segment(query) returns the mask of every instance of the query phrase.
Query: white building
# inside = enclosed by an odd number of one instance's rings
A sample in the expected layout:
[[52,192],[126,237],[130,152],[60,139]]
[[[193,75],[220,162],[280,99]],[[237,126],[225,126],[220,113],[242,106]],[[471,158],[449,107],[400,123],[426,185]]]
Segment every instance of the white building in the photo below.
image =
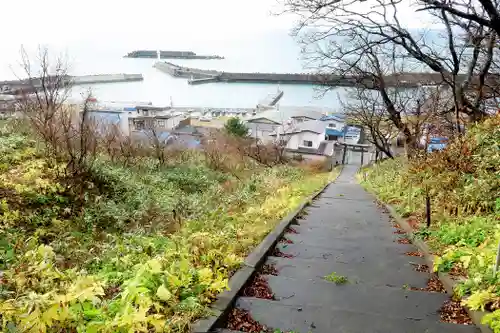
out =
[[343,119],[336,116],[325,116],[317,120],[310,120],[297,123],[292,127],[283,130],[279,132],[272,133],[270,136],[276,140],[286,144],[286,149],[292,152],[299,152],[330,156],[333,154],[334,144],[343,141],[345,125]]
[[327,114],[327,109],[311,107],[283,107],[282,107],[261,112],[254,116],[246,120],[246,125],[250,131],[250,136],[257,138],[264,142],[274,141],[277,138],[271,134],[275,133],[283,133],[295,128],[299,124],[306,121],[319,120]]

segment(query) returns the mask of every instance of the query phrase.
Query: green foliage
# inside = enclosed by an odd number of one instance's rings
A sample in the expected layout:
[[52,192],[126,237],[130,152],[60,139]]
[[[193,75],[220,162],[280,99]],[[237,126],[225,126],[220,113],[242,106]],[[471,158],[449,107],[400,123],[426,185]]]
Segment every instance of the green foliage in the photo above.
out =
[[0,160],[9,162],[0,171],[0,290],[0,331],[33,332],[187,332],[192,321],[206,314],[208,305],[214,300],[215,295],[226,288],[230,274],[236,270],[250,250],[287,214],[298,206],[302,200],[327,182],[330,174],[310,174],[299,168],[283,166],[250,170],[244,179],[235,179],[232,175],[208,168],[199,157],[166,167],[160,167],[145,157],[141,163],[128,167],[112,163],[104,157],[98,158],[77,193],[59,173],[64,166],[50,164],[40,156],[32,142],[9,135],[0,136]]
[[324,279],[330,282],[333,282],[338,285],[347,283],[348,282],[348,278],[345,276],[339,275],[335,272],[332,272],[332,273],[324,277]]
[[417,219],[425,215],[425,197],[427,193],[431,196],[432,218],[431,229],[421,229],[416,231],[417,235],[424,238],[438,256],[434,263],[434,271],[450,272],[452,270],[463,273],[465,280],[456,287],[455,293],[464,299],[464,304],[473,309],[490,309],[494,311],[483,319],[496,333],[500,333],[500,273],[494,273],[493,268],[500,239],[500,226],[498,222],[500,195],[500,115],[471,128],[465,136],[454,141],[443,151],[437,152],[408,161],[397,159],[381,163],[368,170],[367,179],[363,184],[378,195],[383,201],[394,204],[399,212]]
[[230,134],[237,137],[246,137],[248,134],[248,127],[238,118],[234,117],[229,119],[228,120],[224,126],[224,128],[228,134]]

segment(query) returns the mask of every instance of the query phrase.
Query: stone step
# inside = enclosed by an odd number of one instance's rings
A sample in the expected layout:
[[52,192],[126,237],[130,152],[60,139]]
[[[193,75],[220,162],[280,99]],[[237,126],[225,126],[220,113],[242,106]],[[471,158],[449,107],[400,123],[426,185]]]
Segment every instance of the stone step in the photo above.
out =
[[346,310],[364,313],[382,314],[389,317],[406,318],[417,320],[439,320],[438,311],[444,302],[450,297],[446,294],[406,290],[402,288],[382,287],[376,287],[360,284],[347,283],[340,285],[327,281],[306,281],[280,276],[266,276],[269,286],[279,303],[285,305],[313,305],[342,310]]
[[[279,329],[283,332],[308,333],[413,333],[480,333],[474,326],[457,325],[442,323],[436,321],[414,320],[402,317],[396,318],[382,314],[364,313],[322,306],[306,305],[286,305],[273,301],[251,298],[239,298],[235,306],[249,311],[254,319],[272,329]],[[380,302],[384,300],[373,300]]]
[[375,197],[363,190],[363,188],[356,184],[340,183],[334,185],[330,185],[321,195],[318,199],[335,199],[339,198],[344,199],[358,200],[367,201],[374,201]]
[[[341,239],[355,241],[362,243],[368,240],[391,243],[395,242],[405,235],[396,234],[392,233],[397,229],[381,228],[368,234],[366,232],[363,228],[359,228],[355,229],[351,227],[323,228],[318,227],[307,224],[300,224],[298,225],[291,225],[292,228],[296,230],[299,236],[306,234],[310,237],[316,237],[319,239],[333,239],[331,240]],[[287,238],[291,233],[286,233]]]
[[[339,275],[346,276],[350,283],[363,284],[371,286],[387,286],[402,289],[405,285],[415,287],[422,288],[426,286],[430,274],[423,272],[416,272],[410,262],[397,267],[391,262],[370,262],[359,264],[346,264],[333,261],[323,261],[319,262],[314,260],[300,259],[294,258],[290,259],[275,257],[269,257],[266,263],[274,266],[279,271],[279,276],[288,277],[298,280],[305,281],[324,281],[324,277],[334,272]],[[424,263],[421,259],[417,263]]]
[[381,213],[374,209],[369,211],[355,210],[352,207],[352,211],[348,212],[337,211],[333,208],[331,209],[326,209],[308,210],[303,219],[298,219],[297,222],[301,225],[319,227],[327,229],[328,228],[342,228],[347,227],[357,229],[362,228],[371,231],[378,231],[375,229],[382,227],[390,227],[389,219]]
[[340,230],[335,232],[329,231],[325,231],[321,232],[320,230],[312,231],[304,231],[304,228],[293,228],[300,234],[296,234],[289,232],[284,235],[287,239],[293,241],[294,244],[304,244],[314,246],[329,248],[337,250],[349,251],[353,249],[359,250],[362,249],[369,251],[373,248],[380,248],[391,249],[400,253],[401,250],[408,251],[415,251],[418,249],[410,244],[401,244],[397,242],[399,238],[405,237],[403,235],[391,234],[384,236],[379,235],[370,237],[367,236],[359,238],[350,235],[350,230]]
[[290,255],[296,258],[307,259],[331,260],[346,263],[362,263],[374,261],[391,262],[397,267],[409,261],[409,257],[404,254],[407,251],[412,251],[413,247],[410,245],[402,245],[396,249],[388,247],[384,248],[368,247],[352,247],[348,249],[341,249],[333,245],[328,247],[321,247],[302,244],[289,244],[279,243],[276,247],[285,254]]
[[291,225],[299,234],[310,233],[318,237],[345,238],[356,239],[360,238],[360,241],[364,241],[368,238],[372,238],[376,240],[387,241],[392,241],[404,235],[397,235],[393,233],[396,229],[391,227],[391,225],[387,222],[373,222],[362,224],[357,220],[350,224],[346,223],[339,223],[333,220],[330,222],[325,222],[322,224],[306,221],[299,221],[299,223]]

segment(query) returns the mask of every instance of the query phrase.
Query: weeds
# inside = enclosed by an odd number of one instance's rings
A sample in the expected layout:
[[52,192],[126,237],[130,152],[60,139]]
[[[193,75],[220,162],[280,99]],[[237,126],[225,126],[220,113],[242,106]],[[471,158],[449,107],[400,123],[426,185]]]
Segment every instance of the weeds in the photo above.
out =
[[345,276],[339,275],[335,272],[332,272],[332,273],[324,277],[324,279],[330,282],[333,282],[338,285],[344,284],[348,282],[348,278]]
[[51,332],[73,331],[102,332],[154,331],[185,332],[189,330],[190,323],[206,314],[207,308],[219,292],[227,288],[228,276],[237,269],[250,250],[261,241],[283,216],[299,206],[300,202],[327,182],[329,174],[310,174],[299,168],[282,165],[271,168],[254,166],[250,168],[238,166],[245,176],[238,179],[230,172],[211,167],[201,154],[192,153],[190,160],[184,156],[181,162],[161,166],[155,156],[131,157],[124,164],[120,159],[99,153],[83,177],[79,178],[78,190],[68,186],[60,171],[67,166],[65,162],[49,163],[29,136],[2,131],[0,142],[0,330]]
[[417,237],[424,239],[438,257],[435,261],[434,271],[449,272],[454,275],[460,274],[466,280],[458,284],[455,292],[457,296],[463,298],[463,304],[474,310],[484,309],[492,312],[484,317],[484,322],[488,324],[496,333],[500,332],[500,273],[494,273],[493,268],[500,236],[498,224],[500,189],[500,116],[496,116],[470,129],[467,134],[455,140],[445,150],[416,158],[409,161],[398,159],[383,162],[368,170],[366,181],[362,182],[366,187],[376,193],[381,200],[395,205],[399,213],[410,217],[417,227],[416,221],[425,213],[425,196],[431,196],[432,222],[430,229],[420,228],[416,230]]

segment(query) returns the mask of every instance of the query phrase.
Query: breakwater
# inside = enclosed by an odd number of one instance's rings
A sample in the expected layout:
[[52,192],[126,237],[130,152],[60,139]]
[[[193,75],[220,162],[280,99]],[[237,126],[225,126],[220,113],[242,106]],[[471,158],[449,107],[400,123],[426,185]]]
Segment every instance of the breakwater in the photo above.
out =
[[[145,80],[144,79],[142,74],[130,74],[121,73],[117,74],[102,74],[94,75],[72,76],[68,76],[64,79],[62,86],[97,84],[109,83],[132,82]],[[17,94],[22,91],[26,93],[42,87],[41,78],[34,78],[30,80],[22,80],[0,81],[0,93],[7,94]],[[47,82],[55,82],[57,79],[47,78]]]
[[[207,60],[212,59],[224,59],[224,57],[216,55],[199,55],[194,52],[190,51],[166,51],[160,50],[159,55],[160,59],[203,59]],[[128,53],[125,57],[130,58],[143,58],[158,59],[158,51],[154,50],[137,50]]]
[[[363,85],[367,87],[375,88],[377,83],[370,77],[354,76],[342,76],[327,74],[295,73],[245,73],[227,72],[194,68],[181,66],[168,62],[156,62],[154,67],[161,71],[174,77],[183,78],[187,78],[190,85],[219,82],[236,82],[259,83],[301,84],[328,85],[328,86],[349,87]],[[396,87],[415,88],[422,85],[440,85],[443,79],[439,73],[402,73],[390,75],[385,77],[385,84],[389,87]]]
[[278,89],[275,93],[271,93],[267,95],[264,99],[260,101],[258,105],[261,106],[268,107],[272,107],[276,105],[282,97],[283,97],[284,93],[283,91]]

